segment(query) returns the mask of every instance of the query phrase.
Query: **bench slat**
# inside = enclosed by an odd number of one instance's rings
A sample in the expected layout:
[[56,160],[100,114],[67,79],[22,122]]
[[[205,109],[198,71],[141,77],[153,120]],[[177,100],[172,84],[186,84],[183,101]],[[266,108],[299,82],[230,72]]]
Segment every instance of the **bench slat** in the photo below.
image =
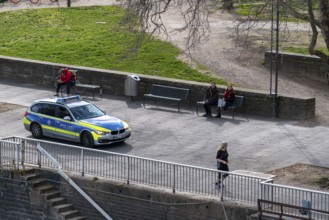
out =
[[145,98],[152,98],[156,100],[158,99],[161,100],[175,101],[178,102],[178,110],[179,112],[180,104],[180,103],[188,98],[190,90],[189,89],[181,88],[176,87],[153,84],[151,88],[151,89],[150,93],[146,94],[144,94],[143,104],[145,108]]

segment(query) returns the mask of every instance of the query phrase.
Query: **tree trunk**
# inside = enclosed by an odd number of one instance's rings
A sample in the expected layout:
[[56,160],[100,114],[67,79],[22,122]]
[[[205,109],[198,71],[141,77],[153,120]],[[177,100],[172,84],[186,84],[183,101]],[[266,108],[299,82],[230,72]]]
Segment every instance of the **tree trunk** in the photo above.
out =
[[233,4],[233,0],[223,0],[223,9],[228,10],[233,10],[234,8]]

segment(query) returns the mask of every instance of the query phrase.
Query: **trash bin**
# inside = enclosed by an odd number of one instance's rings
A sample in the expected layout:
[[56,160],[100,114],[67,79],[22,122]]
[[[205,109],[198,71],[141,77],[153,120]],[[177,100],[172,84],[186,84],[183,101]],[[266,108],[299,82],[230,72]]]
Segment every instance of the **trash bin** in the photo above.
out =
[[136,75],[130,75],[126,77],[125,82],[125,96],[129,96],[133,97],[138,95],[138,83],[140,80],[140,78]]

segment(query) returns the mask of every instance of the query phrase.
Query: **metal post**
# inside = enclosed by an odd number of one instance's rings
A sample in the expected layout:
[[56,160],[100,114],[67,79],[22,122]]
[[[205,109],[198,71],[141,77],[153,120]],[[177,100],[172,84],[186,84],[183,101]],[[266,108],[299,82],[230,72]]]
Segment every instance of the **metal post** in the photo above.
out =
[[176,175],[176,167],[177,166],[173,165],[173,193],[175,193],[175,187],[176,177],[175,179]]
[[71,0],[67,0],[67,7],[71,7]]
[[81,168],[82,176],[84,176],[84,151],[82,148],[81,153]]
[[127,164],[128,168],[127,173],[127,185],[129,185],[130,177],[130,162],[131,158],[130,157],[126,158],[128,159],[128,163]]
[[[278,111],[277,107],[278,103],[277,104],[278,98],[278,81],[279,61],[279,33],[280,9],[279,2],[280,1],[276,0],[276,27],[274,28],[274,0],[272,0],[272,13],[271,34],[271,61],[270,88],[270,96],[272,99],[272,113],[273,117],[277,117],[278,115]],[[275,29],[276,33],[276,38],[275,55],[275,59],[273,62],[273,33]],[[273,63],[275,63],[275,72],[274,89],[274,93],[273,90],[273,85],[272,87],[273,81]]]
[[21,163],[22,167],[24,167],[25,159],[25,146],[26,148],[25,143],[26,143],[25,140],[22,140],[21,143]]

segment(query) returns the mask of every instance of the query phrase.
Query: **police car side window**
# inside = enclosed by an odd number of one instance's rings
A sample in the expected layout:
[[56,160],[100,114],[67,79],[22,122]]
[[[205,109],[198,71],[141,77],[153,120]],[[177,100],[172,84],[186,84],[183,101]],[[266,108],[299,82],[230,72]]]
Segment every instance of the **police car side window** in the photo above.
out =
[[31,111],[37,113],[41,113],[41,105],[40,104],[36,104],[31,107]]
[[54,118],[55,114],[55,105],[49,104],[42,104],[42,114],[48,115],[49,116],[53,116]]

